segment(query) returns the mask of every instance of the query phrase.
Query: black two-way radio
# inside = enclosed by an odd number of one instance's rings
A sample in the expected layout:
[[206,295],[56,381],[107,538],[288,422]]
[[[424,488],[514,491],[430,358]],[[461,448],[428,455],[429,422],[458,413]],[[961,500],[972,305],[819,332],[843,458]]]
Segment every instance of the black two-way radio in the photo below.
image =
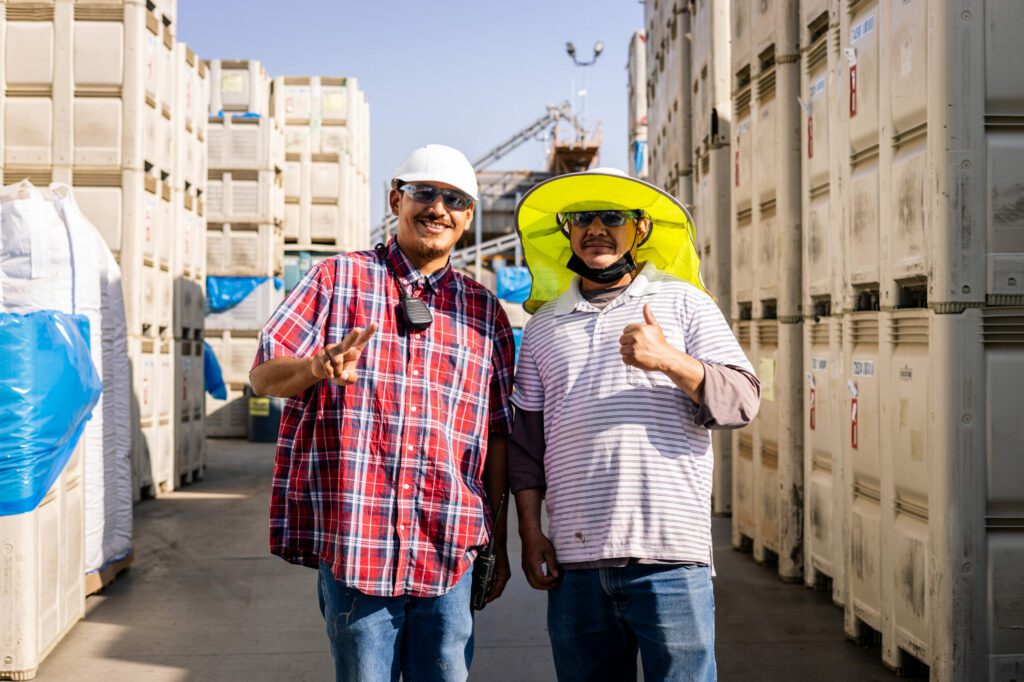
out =
[[417,297],[410,295],[387,259],[387,247],[379,242],[374,249],[395,281],[400,293],[400,301],[398,307],[398,315],[401,319],[402,324],[411,331],[423,331],[430,327],[433,321],[432,313],[424,301]]

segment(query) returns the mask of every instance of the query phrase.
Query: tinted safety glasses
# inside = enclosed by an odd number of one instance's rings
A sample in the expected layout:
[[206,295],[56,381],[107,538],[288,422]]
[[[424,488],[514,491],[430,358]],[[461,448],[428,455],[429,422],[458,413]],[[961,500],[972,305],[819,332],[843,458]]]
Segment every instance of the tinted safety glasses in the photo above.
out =
[[399,190],[407,194],[416,202],[426,204],[433,204],[440,194],[445,206],[449,209],[459,211],[467,210],[473,203],[472,197],[458,190],[452,189],[443,189],[425,184],[405,184],[398,187]]
[[577,228],[585,228],[591,225],[595,219],[599,218],[605,227],[620,227],[632,220],[636,220],[643,216],[642,211],[636,210],[625,211],[617,210],[608,210],[604,211],[590,211],[570,212],[559,214],[558,219],[561,225]]

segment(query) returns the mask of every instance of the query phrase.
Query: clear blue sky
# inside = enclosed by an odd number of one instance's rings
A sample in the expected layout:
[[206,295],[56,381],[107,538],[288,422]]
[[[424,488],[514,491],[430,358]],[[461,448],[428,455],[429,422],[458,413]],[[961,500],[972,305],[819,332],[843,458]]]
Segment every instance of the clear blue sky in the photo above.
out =
[[[371,154],[372,214],[376,222],[382,213],[382,187],[400,161],[415,147],[435,141],[461,148],[471,159],[478,157],[544,113],[545,105],[570,98],[573,82],[580,88],[579,71],[565,53],[565,41],[574,41],[579,57],[590,58],[595,41],[604,41],[605,51],[586,74],[587,91],[586,118],[589,123],[603,122],[602,164],[627,168],[627,49],[632,32],[643,27],[643,4],[634,0],[524,0],[500,2],[443,0],[432,2],[361,0],[178,0],[177,39],[187,43],[204,59],[259,59],[272,75],[339,75],[357,77],[371,106]],[[496,168],[538,168],[544,165],[544,143],[530,141]]]

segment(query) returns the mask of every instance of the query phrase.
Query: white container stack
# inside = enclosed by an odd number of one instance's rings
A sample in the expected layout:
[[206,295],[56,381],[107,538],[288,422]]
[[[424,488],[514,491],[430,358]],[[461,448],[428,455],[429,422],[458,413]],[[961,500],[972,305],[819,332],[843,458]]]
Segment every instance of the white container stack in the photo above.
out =
[[629,143],[628,151],[629,175],[646,180],[649,172],[647,140],[648,128],[648,110],[647,63],[646,59],[647,47],[647,37],[645,32],[641,30],[634,33],[630,41],[627,64],[628,82],[628,109]]
[[[696,246],[702,262],[701,275],[708,289],[716,298],[724,316],[728,319],[731,313],[730,141],[731,103],[729,84],[729,3],[698,0],[693,4],[691,53],[692,135],[694,154],[693,186],[694,202],[692,210],[696,228]],[[716,514],[729,514],[732,510],[732,468],[733,436],[730,432],[716,431],[712,435],[715,460],[711,507]]]
[[210,74],[206,64],[185,44],[177,44],[177,70],[175,130],[176,166],[174,197],[177,230],[172,267],[174,280],[173,353],[174,388],[172,411],[174,438],[174,470],[180,484],[191,483],[201,478],[206,467],[203,346],[204,334],[206,255],[207,150],[210,137],[208,118],[210,96]]
[[692,148],[690,74],[691,63],[689,34],[691,29],[690,4],[688,0],[663,0],[645,2],[648,127],[647,133],[649,149],[649,180],[667,190],[686,205],[692,205],[692,173],[693,161]]
[[[121,267],[134,384],[159,395],[175,396],[174,339],[185,337],[202,340],[204,246],[202,242],[206,178],[206,117],[209,95],[207,71],[192,52],[174,40],[175,2],[162,0],[142,4],[116,1],[42,4],[7,1],[0,24],[4,36],[2,117],[3,179],[8,184],[27,178],[39,187],[55,181],[72,185],[77,204],[101,233]],[[149,404],[137,394],[132,402],[136,427],[132,446],[136,498],[174,489],[185,469],[201,468],[201,455],[177,453],[172,405]],[[162,368],[142,379],[147,367]]]
[[244,299],[225,311],[208,313],[205,319],[206,337],[222,369],[229,395],[227,402],[209,398],[206,404],[206,426],[210,437],[244,437],[247,433],[247,414],[242,396],[255,353],[258,332],[283,298],[284,241],[283,222],[285,215],[285,137],[281,121],[269,115],[270,80],[262,66],[254,61],[212,61],[212,91],[221,95],[220,101],[212,100],[209,125],[206,267],[210,278],[242,278],[256,284]]
[[285,126],[285,239],[289,250],[337,252],[369,248],[369,117],[365,94],[360,91],[355,79],[335,77],[276,77],[272,86],[271,109],[275,118]]
[[23,680],[34,678],[38,667],[50,652],[85,614],[85,574],[82,569],[84,550],[83,518],[84,514],[83,457],[85,442],[84,435],[63,471],[35,510],[11,516],[0,516],[0,535],[4,550],[0,555],[0,575],[4,576],[0,597],[0,678]]
[[[844,610],[847,636],[881,643],[882,660],[893,669],[911,672],[924,663],[933,681],[1012,680],[1024,669],[1024,629],[1020,568],[1024,561],[1024,472],[1021,385],[1024,381],[1024,249],[1019,208],[1024,161],[1024,84],[1016,70],[1024,51],[1017,30],[1024,22],[1020,3],[954,3],[943,0],[804,0],[799,3],[694,0],[685,8],[647,1],[652,178],[673,190],[667,159],[683,151],[664,130],[669,118],[659,94],[677,87],[668,56],[674,25],[691,15],[695,216],[705,269],[718,290],[728,289],[736,335],[762,379],[762,410],[753,425],[733,434],[733,540],[762,560],[777,559],[779,576],[826,590]],[[731,269],[718,261],[723,235],[716,228],[724,193],[729,194]],[[731,102],[724,102],[718,63],[730,63]]]

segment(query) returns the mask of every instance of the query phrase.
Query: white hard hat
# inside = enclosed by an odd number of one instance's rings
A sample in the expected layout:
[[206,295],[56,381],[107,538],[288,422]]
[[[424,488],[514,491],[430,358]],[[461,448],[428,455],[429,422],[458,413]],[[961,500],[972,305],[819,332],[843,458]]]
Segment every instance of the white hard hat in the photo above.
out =
[[448,146],[437,144],[430,144],[413,151],[408,158],[399,165],[393,177],[398,180],[411,183],[420,182],[438,182],[450,185],[470,195],[474,201],[478,200],[478,185],[475,171],[469,161],[460,151]]

